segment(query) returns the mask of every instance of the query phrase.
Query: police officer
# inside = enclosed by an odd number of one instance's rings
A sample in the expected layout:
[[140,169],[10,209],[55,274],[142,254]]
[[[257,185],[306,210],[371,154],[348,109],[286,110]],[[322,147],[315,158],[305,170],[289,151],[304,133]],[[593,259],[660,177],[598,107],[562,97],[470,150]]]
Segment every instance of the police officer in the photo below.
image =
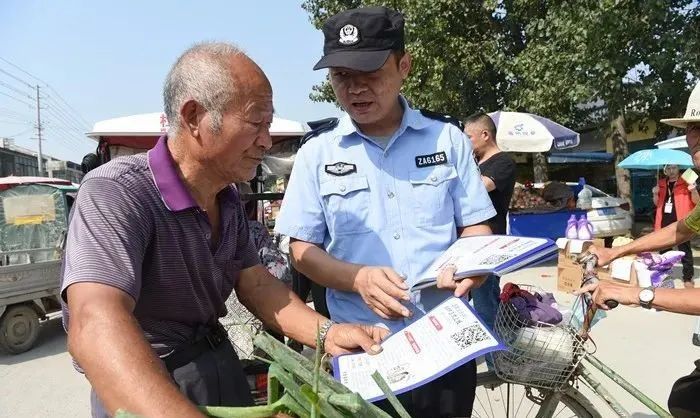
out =
[[[313,69],[329,68],[330,81],[337,100],[346,113],[340,120],[322,124],[298,152],[281,211],[276,221],[276,232],[292,237],[292,261],[297,269],[317,283],[328,288],[327,297],[329,311],[334,321],[381,324],[396,332],[453,294],[461,297],[484,280],[481,276],[456,282],[450,273],[442,274],[436,287],[413,292],[409,288],[460,235],[491,234],[485,222],[496,214],[480,177],[469,141],[458,127],[413,110],[399,91],[411,68],[411,56],[404,51],[404,19],[400,13],[383,7],[350,9],[331,17],[324,25],[324,55]],[[470,416],[474,397],[476,368],[473,361],[429,383],[399,397],[413,417]]]

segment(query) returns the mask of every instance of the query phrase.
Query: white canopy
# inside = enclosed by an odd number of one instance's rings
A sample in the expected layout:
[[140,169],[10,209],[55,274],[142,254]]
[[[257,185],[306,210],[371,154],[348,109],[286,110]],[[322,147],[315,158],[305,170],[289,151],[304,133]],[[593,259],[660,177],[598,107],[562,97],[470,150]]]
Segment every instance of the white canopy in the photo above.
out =
[[655,146],[662,149],[665,148],[673,149],[686,148],[688,147],[686,140],[686,136],[684,135],[675,137],[662,141],[656,143]]
[[[110,119],[97,122],[94,125],[92,131],[87,133],[88,137],[98,140],[102,136],[158,136],[167,131],[169,126],[165,113],[148,113]],[[308,129],[306,124],[290,120],[274,117],[270,131],[272,136],[302,136]]]

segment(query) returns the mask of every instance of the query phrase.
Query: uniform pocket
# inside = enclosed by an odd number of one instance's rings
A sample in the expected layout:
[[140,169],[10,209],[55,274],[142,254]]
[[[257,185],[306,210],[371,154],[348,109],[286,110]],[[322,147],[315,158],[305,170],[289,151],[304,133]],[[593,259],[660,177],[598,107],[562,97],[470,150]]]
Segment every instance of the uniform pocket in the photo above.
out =
[[369,193],[369,184],[366,176],[342,176],[341,178],[328,180],[320,185],[320,193],[326,207],[326,220],[332,234],[344,235],[362,233],[369,231],[368,219],[370,198]]
[[421,226],[442,225],[454,219],[453,207],[449,193],[449,186],[452,180],[458,177],[455,167],[450,164],[443,165],[418,169],[409,172],[409,180],[412,186],[413,198],[413,205],[415,210],[417,223]]

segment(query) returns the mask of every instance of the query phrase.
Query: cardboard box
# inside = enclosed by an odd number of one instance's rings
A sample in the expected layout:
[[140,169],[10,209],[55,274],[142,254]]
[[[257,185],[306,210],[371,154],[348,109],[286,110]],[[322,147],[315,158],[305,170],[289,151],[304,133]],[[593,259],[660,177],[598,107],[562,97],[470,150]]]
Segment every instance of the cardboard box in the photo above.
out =
[[576,264],[575,262],[579,255],[585,252],[592,245],[599,247],[604,247],[604,239],[582,240],[576,240],[564,238],[559,238],[556,242],[559,248],[558,263],[561,266],[568,264]]
[[[557,290],[568,293],[580,288],[583,278],[583,267],[567,259],[558,266],[558,271]],[[630,263],[626,278],[625,273],[624,265],[619,266],[615,271],[617,277],[613,277],[613,271],[609,268],[597,268],[596,270],[598,279],[602,281],[611,281],[623,284],[627,284],[637,286],[638,282],[635,269]]]

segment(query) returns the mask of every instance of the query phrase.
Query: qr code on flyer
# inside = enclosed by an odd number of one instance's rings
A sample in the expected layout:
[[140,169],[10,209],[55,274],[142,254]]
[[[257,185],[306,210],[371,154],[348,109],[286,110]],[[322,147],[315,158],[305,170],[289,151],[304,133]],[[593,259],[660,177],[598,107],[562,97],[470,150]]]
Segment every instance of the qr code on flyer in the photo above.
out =
[[480,324],[475,323],[451,335],[451,338],[462,351],[477,343],[488,340],[490,336],[483,328]]
[[491,255],[490,255],[484,259],[478,264],[483,265],[497,265],[504,262],[509,260],[513,256],[509,254],[493,254]]

